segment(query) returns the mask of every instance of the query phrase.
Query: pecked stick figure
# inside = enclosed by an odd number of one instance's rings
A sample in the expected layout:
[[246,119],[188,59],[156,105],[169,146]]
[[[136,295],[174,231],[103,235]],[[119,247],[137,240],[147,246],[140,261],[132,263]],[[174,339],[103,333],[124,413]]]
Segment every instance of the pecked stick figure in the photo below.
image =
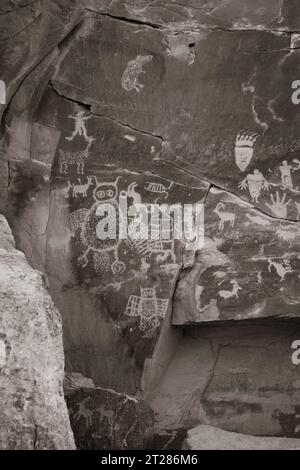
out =
[[75,114],[75,116],[69,115],[69,118],[75,120],[75,129],[70,137],[66,137],[66,140],[72,141],[75,137],[77,135],[81,136],[83,135],[85,139],[89,142],[94,139],[93,138],[88,136],[86,128],[85,121],[91,118],[93,116],[83,116],[85,112],[86,111],[80,111]]

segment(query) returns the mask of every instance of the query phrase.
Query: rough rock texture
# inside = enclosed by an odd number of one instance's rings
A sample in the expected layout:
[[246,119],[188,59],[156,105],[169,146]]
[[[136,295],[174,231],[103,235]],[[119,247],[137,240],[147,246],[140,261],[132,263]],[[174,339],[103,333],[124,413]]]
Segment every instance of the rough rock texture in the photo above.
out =
[[266,321],[240,326],[210,326],[203,329],[191,327],[185,328],[183,336],[177,345],[175,354],[163,378],[149,397],[149,401],[157,416],[154,432],[158,433],[167,430],[174,433],[179,429],[188,429],[198,424],[210,424],[230,431],[241,432],[246,434],[300,437],[300,373],[299,366],[294,365],[291,360],[292,353],[291,344],[300,337],[300,324],[277,320],[272,322]]
[[255,437],[247,435],[228,432],[222,430],[211,426],[204,425],[200,425],[188,432],[188,436],[184,444],[184,449],[195,450],[300,450],[300,441],[296,439],[262,437]]
[[[43,272],[51,295],[62,315],[67,370],[92,378],[96,386],[122,394],[143,397],[156,411],[155,439],[176,443],[189,426],[204,421],[251,434],[296,435],[299,400],[297,394],[298,368],[291,362],[291,342],[297,339],[299,312],[300,170],[299,105],[293,103],[293,82],[299,79],[300,8],[297,0],[204,0],[174,1],[48,0],[29,2],[4,2],[1,12],[0,77],[7,85],[7,103],[1,106],[2,117],[0,159],[0,209],[7,215],[19,248],[24,251],[31,265]],[[205,203],[205,243],[201,250],[189,250],[182,241],[101,240],[95,235],[104,201],[116,207],[120,198],[127,198],[129,206],[141,202],[145,204]],[[265,351],[271,373],[261,376],[255,364]],[[193,382],[183,379],[193,369]]]
[[66,405],[63,394],[64,358],[62,342],[62,324],[60,316],[44,286],[42,275],[29,266],[23,254],[15,249],[12,235],[5,218],[0,215],[0,387],[1,393],[0,416],[0,448],[5,450],[62,449],[74,449],[74,441]]
[[132,449],[136,450],[145,448],[146,442],[152,437],[153,418],[154,418],[151,408],[144,402],[132,396],[118,393],[112,390],[96,387],[91,379],[86,379],[80,374],[68,374],[66,378],[65,393],[76,443],[78,449],[101,450],[101,449],[120,450]]
[[269,317],[298,317],[300,298],[299,282],[300,260],[299,252],[300,242],[300,223],[283,221],[258,212],[247,203],[243,202],[236,196],[225,191],[213,188],[208,195],[205,206],[205,242],[195,261],[193,268],[182,272],[175,292],[172,322],[175,325],[216,321],[250,319]]

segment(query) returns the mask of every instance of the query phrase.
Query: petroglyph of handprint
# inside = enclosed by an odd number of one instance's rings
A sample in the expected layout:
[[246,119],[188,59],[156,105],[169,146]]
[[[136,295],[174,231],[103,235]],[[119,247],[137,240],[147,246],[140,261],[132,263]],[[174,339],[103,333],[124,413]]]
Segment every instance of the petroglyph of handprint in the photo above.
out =
[[286,218],[287,214],[287,207],[291,200],[286,201],[286,194],[283,194],[282,198],[281,199],[278,191],[276,191],[276,196],[275,198],[273,194],[271,194],[271,204],[267,203],[266,204],[266,205],[277,217],[282,218]]

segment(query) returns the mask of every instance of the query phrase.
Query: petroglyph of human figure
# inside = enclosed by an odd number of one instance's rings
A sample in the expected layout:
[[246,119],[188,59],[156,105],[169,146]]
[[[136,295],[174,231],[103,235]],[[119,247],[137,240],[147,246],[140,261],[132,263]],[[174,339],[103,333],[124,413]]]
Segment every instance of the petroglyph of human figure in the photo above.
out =
[[[86,212],[85,218],[81,228],[81,232],[80,236],[81,242],[85,249],[81,256],[78,259],[78,264],[84,268],[88,265],[90,254],[93,258],[94,266],[100,269],[103,262],[104,271],[107,269],[110,257],[115,258],[110,267],[114,274],[122,273],[126,268],[125,264],[119,260],[119,246],[121,242],[117,232],[116,219],[116,214],[122,217],[118,202],[118,184],[119,177],[113,182],[100,182],[96,180],[96,186],[93,192],[93,197],[95,201],[91,207]],[[120,192],[120,197],[127,197],[132,199],[134,205],[141,202],[141,196],[135,189],[137,185],[134,181],[128,187],[128,189]],[[107,224],[116,230],[112,237],[105,236],[102,232],[99,237],[98,228],[102,230]],[[100,220],[98,217],[102,205],[111,207],[112,211],[105,217]]]
[[287,214],[287,207],[291,200],[286,201],[286,194],[284,193],[281,199],[277,190],[276,192],[276,199],[272,193],[271,196],[271,204],[267,203],[266,204],[266,205],[277,217],[282,218],[286,218]]
[[82,136],[86,139],[85,140],[89,142],[95,140],[94,138],[87,135],[87,131],[85,123],[85,121],[91,118],[93,116],[84,116],[85,112],[86,111],[80,111],[75,114],[75,116],[69,115],[69,118],[75,120],[75,128],[71,136],[67,137],[66,136],[66,140],[71,141],[78,135],[78,136]]
[[248,174],[247,176],[238,186],[240,189],[245,190],[248,186],[252,201],[252,202],[257,203],[259,202],[258,199],[261,193],[262,189],[267,190],[269,190],[271,184],[267,182],[262,173],[257,169],[255,169],[253,173],[254,174]]
[[282,188],[283,189],[289,189],[293,190],[293,185],[292,172],[298,171],[300,168],[300,161],[297,159],[293,159],[293,163],[297,164],[296,165],[296,166],[289,164],[286,160],[282,162],[282,164],[279,168],[281,174]]
[[102,239],[98,237],[96,228],[97,216],[97,211],[100,206],[108,203],[113,207],[117,209],[117,199],[118,191],[117,184],[119,177],[113,182],[98,182],[94,190],[93,195],[95,202],[87,212],[84,222],[81,228],[81,241],[85,249],[84,253],[78,258],[78,262],[82,267],[86,267],[89,261],[88,256],[90,252],[94,255],[95,253],[102,254],[111,252],[114,256],[115,260],[111,267],[112,271],[116,274],[124,271],[125,267],[124,263],[120,262],[118,258],[118,248],[120,241],[117,236],[115,238],[104,238]]
[[145,73],[142,69],[143,65],[151,61],[153,57],[152,55],[143,56],[139,55],[134,59],[129,61],[121,79],[121,87],[127,91],[136,90],[138,93],[143,88],[143,84],[139,83],[138,79],[139,79],[140,74]]
[[293,187],[293,183],[291,173],[292,169],[292,165],[288,165],[287,161],[283,161],[281,166],[279,168],[281,175],[282,184],[284,189],[288,188],[292,189]]

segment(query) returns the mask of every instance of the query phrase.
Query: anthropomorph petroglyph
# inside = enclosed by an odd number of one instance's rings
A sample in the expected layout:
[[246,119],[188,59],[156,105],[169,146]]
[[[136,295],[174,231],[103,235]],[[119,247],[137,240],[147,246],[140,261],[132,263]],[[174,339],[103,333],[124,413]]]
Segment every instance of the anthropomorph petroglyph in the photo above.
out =
[[88,145],[84,150],[75,152],[71,152],[60,149],[59,152],[60,157],[59,162],[60,166],[60,170],[59,170],[61,174],[67,174],[70,166],[76,166],[77,174],[84,174],[85,164],[89,156],[89,151],[92,141],[89,141]]
[[292,161],[297,165],[295,166],[289,164],[286,160],[282,162],[282,164],[279,168],[281,174],[282,188],[283,189],[293,189],[293,185],[292,172],[298,171],[300,168],[300,162],[297,158]]
[[151,288],[140,288],[140,296],[132,295],[129,298],[126,308],[125,314],[132,317],[140,317],[140,321],[139,326],[140,330],[144,332],[144,337],[152,337],[160,324],[160,319],[164,319],[168,305],[168,299],[157,298],[155,286]]
[[231,281],[230,281],[232,285],[232,290],[223,290],[219,291],[219,294],[222,298],[227,299],[233,297],[239,298],[238,297],[238,292],[243,289],[238,285],[237,281],[233,280]]
[[220,220],[219,223],[219,230],[223,230],[225,226],[225,223],[228,222],[230,227],[234,227],[235,222],[236,214],[231,212],[226,212],[224,211],[225,205],[222,203],[218,203],[216,207],[213,211],[217,214]]
[[281,199],[278,191],[276,191],[276,195],[275,197],[272,193],[271,196],[271,203],[266,203],[266,205],[277,217],[282,218],[286,218],[287,214],[287,206],[290,204],[291,200],[286,201],[286,194],[284,193]]
[[244,172],[250,163],[252,159],[254,150],[253,149],[254,144],[259,136],[256,132],[242,132],[238,134],[235,143],[235,157],[236,163],[239,169]]
[[[119,260],[119,246],[122,241],[119,236],[119,226],[117,223],[117,214],[122,217],[117,198],[118,194],[117,184],[119,177],[113,182],[99,182],[95,177],[96,186],[93,192],[94,204],[86,212],[81,227],[80,238],[82,245],[86,248],[78,259],[78,264],[83,267],[86,267],[89,261],[89,256],[93,256],[93,265],[96,270],[107,270],[110,257],[113,257],[113,261],[110,265],[111,270],[115,274],[125,271],[125,264]],[[141,202],[141,196],[135,189],[137,185],[135,182],[128,186],[127,191],[121,191],[120,196],[129,198],[133,201],[133,205]],[[115,231],[114,236],[99,236],[98,229],[105,231],[107,226],[113,227]],[[108,215],[100,214],[102,204],[104,209],[110,209]]]
[[248,186],[252,201],[252,202],[257,203],[259,202],[258,199],[261,193],[262,189],[267,190],[269,190],[271,184],[267,182],[262,173],[257,169],[255,169],[253,173],[254,174],[248,174],[247,176],[238,186],[240,189],[245,190]]
[[78,409],[76,413],[74,413],[73,417],[76,422],[80,419],[83,418],[85,421],[86,428],[92,426],[92,420],[93,414],[92,410],[88,408],[84,405],[91,399],[88,397],[79,402],[78,405]]
[[272,270],[272,266],[273,267],[280,278],[281,282],[283,282],[285,278],[286,275],[293,272],[293,269],[291,268],[290,261],[289,259],[282,259],[282,262],[274,261],[270,258],[268,260],[268,270],[271,274]]
[[86,111],[78,111],[74,116],[70,115],[69,114],[69,118],[75,121],[75,128],[71,136],[67,137],[66,136],[66,140],[71,141],[76,137],[74,136],[83,136],[84,138],[87,142],[91,142],[95,140],[93,137],[87,135],[87,131],[85,121],[91,118],[93,116],[84,116],[85,112]]
[[143,88],[143,84],[139,83],[138,79],[141,74],[145,73],[142,69],[143,65],[151,61],[153,57],[152,55],[147,55],[145,56],[139,55],[134,59],[129,61],[121,79],[121,87],[127,91],[136,90],[138,93]]
[[[111,266],[112,273],[122,273],[125,269],[125,264],[119,261],[118,254],[118,249],[120,242],[117,232],[115,237],[112,238],[108,237],[103,239],[98,236],[96,227],[99,220],[97,213],[98,208],[103,204],[108,204],[115,210],[114,214],[116,214],[118,210],[118,203],[117,199],[118,191],[117,184],[119,177],[113,182],[102,182],[97,184],[94,190],[93,195],[95,202],[87,212],[81,230],[80,238],[85,250],[82,255],[78,258],[78,262],[82,267],[86,267],[89,261],[88,257],[91,252],[94,256],[95,253],[104,255],[104,253],[113,255],[114,260]],[[112,224],[116,226],[116,221]],[[107,217],[111,216],[109,213]]]
[[288,165],[287,161],[283,161],[281,166],[279,166],[279,168],[281,175],[282,184],[284,189],[289,188],[293,189],[293,185],[291,173],[292,169],[292,165]]

